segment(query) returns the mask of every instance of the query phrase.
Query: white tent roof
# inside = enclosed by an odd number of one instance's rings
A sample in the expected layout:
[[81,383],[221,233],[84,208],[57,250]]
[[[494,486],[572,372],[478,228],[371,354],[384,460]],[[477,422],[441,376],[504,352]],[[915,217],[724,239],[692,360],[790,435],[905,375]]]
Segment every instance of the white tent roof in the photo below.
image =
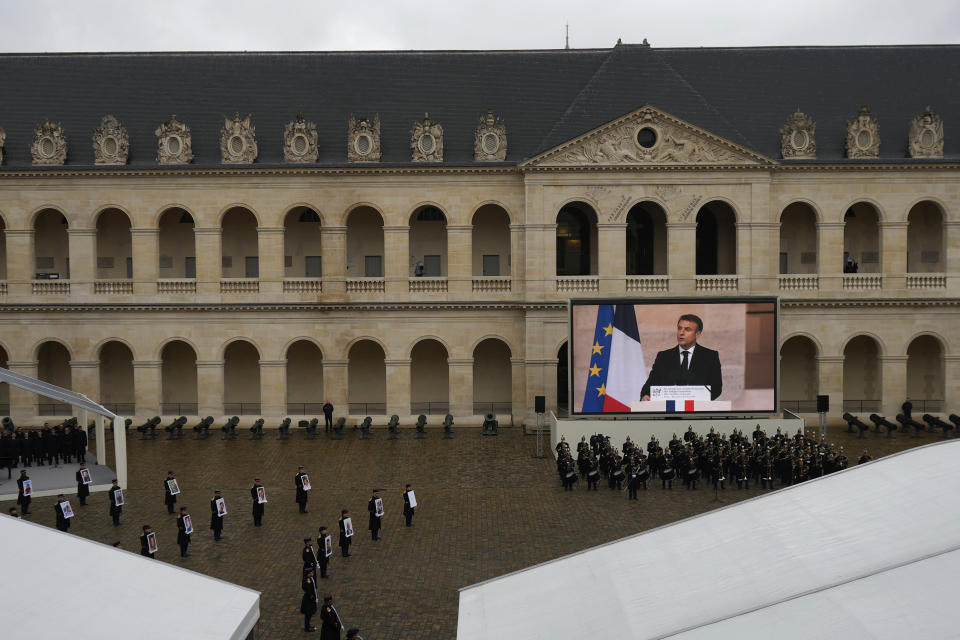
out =
[[31,377],[16,373],[8,369],[0,367],[0,382],[5,382],[13,386],[77,407],[85,409],[95,414],[102,415],[110,419],[115,419],[116,415],[97,403],[83,395],[69,390]]
[[895,455],[511,574],[460,590],[458,639],[605,637],[701,639],[710,637],[769,638],[772,632],[781,638],[838,637],[946,637],[960,628],[960,609],[947,602],[960,565],[960,493],[954,490],[960,442],[943,442]]
[[[0,565],[10,578],[4,590],[3,609],[12,614],[4,617],[3,636],[10,638],[39,638],[68,637],[75,640],[110,640],[187,638],[201,640],[244,640],[259,619],[259,593],[255,591],[50,528],[0,515]],[[174,541],[159,540],[159,544],[174,547]],[[63,589],[70,589],[71,597],[62,597]]]

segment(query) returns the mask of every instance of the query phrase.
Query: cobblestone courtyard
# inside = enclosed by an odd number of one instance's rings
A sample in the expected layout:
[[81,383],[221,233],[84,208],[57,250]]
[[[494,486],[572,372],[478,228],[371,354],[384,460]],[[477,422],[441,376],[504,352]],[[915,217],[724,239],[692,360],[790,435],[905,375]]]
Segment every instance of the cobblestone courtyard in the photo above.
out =
[[[315,537],[320,524],[333,530],[336,545],[336,519],[342,507],[351,510],[357,531],[350,558],[342,558],[336,548],[323,590],[333,594],[345,625],[359,627],[366,639],[455,638],[457,624],[458,588],[760,494],[759,490],[726,489],[715,502],[712,489],[662,491],[657,482],[634,503],[628,503],[625,493],[610,490],[562,492],[552,456],[534,459],[535,437],[522,435],[519,429],[502,429],[499,437],[483,438],[477,429],[458,430],[454,440],[443,440],[440,430],[428,430],[428,440],[415,440],[411,429],[404,429],[400,440],[389,441],[381,428],[373,440],[361,441],[351,432],[343,441],[305,440],[300,432],[282,442],[269,430],[262,440],[221,441],[218,432],[205,441],[129,440],[129,481],[121,527],[111,526],[105,493],[94,494],[83,509],[71,498],[76,514],[69,533],[108,543],[121,539],[127,550],[138,553],[141,524],[150,523],[159,536],[159,560],[261,591],[259,639],[296,638],[302,634],[299,578],[302,537]],[[175,518],[165,512],[162,484],[167,469],[175,470],[182,492],[178,506],[188,506],[196,525],[190,558],[180,559],[177,547]],[[873,434],[861,441],[837,426],[829,431],[829,440],[844,445],[853,465],[865,446],[874,457],[938,440],[938,436],[885,438]],[[372,488],[380,488],[386,511],[381,542],[371,542],[367,526],[367,502]],[[221,489],[228,505],[223,541],[215,543],[208,528],[209,504],[214,489]],[[265,483],[269,502],[262,527],[253,527],[249,489],[256,475]],[[297,513],[293,480],[299,463],[304,465],[313,482],[306,516]],[[412,529],[404,527],[401,490],[408,481],[415,488],[419,504]],[[54,527],[54,498],[35,498],[30,520]],[[176,626],[176,612],[171,612],[171,629]],[[2,503],[4,514],[13,502]]]

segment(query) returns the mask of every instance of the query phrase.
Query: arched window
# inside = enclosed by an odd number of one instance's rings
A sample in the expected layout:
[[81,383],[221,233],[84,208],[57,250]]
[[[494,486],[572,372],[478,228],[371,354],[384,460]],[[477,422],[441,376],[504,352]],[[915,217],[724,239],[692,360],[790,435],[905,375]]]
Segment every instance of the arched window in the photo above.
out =
[[794,336],[784,343],[780,351],[780,364],[781,378],[780,382],[781,408],[797,412],[812,413],[816,411],[816,400],[819,390],[819,377],[816,344],[805,336]]
[[193,348],[186,342],[179,340],[175,340],[165,344],[161,354],[162,365],[161,374],[161,413],[165,415],[198,415],[198,394],[196,354]]
[[109,280],[132,279],[133,275],[131,224],[129,219],[123,211],[116,209],[109,209],[98,214],[96,226],[96,278]]
[[346,275],[351,278],[370,277],[380,278],[384,276],[384,242],[383,219],[379,212],[369,206],[361,206],[351,211],[347,219],[347,238]]
[[666,217],[664,211],[658,204],[651,202],[641,202],[631,208],[627,216],[626,247],[626,275],[662,275],[667,273],[667,254]]
[[384,351],[378,343],[370,340],[360,340],[351,347],[348,357],[348,395],[349,413],[353,415],[386,415],[386,372]]
[[575,203],[563,207],[557,215],[556,246],[556,276],[574,276],[597,274],[597,251],[596,214],[587,204]]
[[780,238],[779,273],[784,274],[817,274],[817,236],[816,217],[814,211],[808,204],[798,202],[792,204],[785,208],[781,215],[780,224]]
[[[421,275],[425,277],[445,277],[447,273],[447,224],[446,217],[441,210],[433,206],[419,207],[411,216],[409,223],[409,253],[410,257],[409,276]],[[422,268],[418,268],[418,264],[422,264]]]
[[222,221],[221,252],[222,278],[259,278],[259,264],[257,222],[256,217],[248,210],[241,207],[235,207],[225,214]]
[[159,239],[158,274],[160,279],[196,279],[196,271],[195,234],[194,236],[195,221],[190,213],[180,208],[172,208],[167,210],[161,215],[159,223]]
[[299,340],[290,345],[286,354],[287,413],[294,415],[321,415],[324,401],[323,368],[321,351],[317,345],[308,340]]
[[845,212],[844,221],[844,272],[850,272],[847,259],[852,259],[857,266],[857,273],[878,273],[882,271],[880,247],[879,215],[876,209],[869,203],[860,202],[853,205]]
[[734,212],[730,206],[720,201],[711,201],[703,206],[698,212],[696,219],[696,275],[723,275],[736,273],[736,221]]
[[443,415],[449,413],[449,376],[448,353],[442,343],[431,339],[425,339],[417,343],[412,349],[410,370],[411,410],[412,414]]
[[850,340],[844,350],[843,377],[843,410],[855,413],[881,411],[882,386],[882,375],[879,344],[871,336],[860,335]]
[[261,412],[260,355],[256,347],[249,342],[242,340],[237,340],[229,344],[224,352],[224,413],[234,415],[254,415],[259,416]]
[[321,230],[321,219],[315,211],[306,207],[296,207],[286,214],[284,225],[285,229],[284,236],[284,278],[320,278],[322,273]]

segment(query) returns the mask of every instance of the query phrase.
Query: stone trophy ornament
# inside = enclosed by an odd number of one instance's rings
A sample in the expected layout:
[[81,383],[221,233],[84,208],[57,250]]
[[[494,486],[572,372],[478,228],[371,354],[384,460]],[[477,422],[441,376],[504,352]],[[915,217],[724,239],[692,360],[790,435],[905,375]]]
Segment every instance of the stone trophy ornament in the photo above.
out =
[[116,165],[123,165],[127,163],[129,151],[129,140],[126,128],[112,115],[105,115],[102,120],[100,126],[93,131],[93,145],[95,160],[95,164]]
[[191,131],[188,125],[177,121],[176,116],[172,115],[170,119],[159,126],[155,131],[158,141],[158,147],[157,160],[158,164],[188,164],[193,160]]
[[909,132],[909,142],[908,146],[910,157],[915,158],[943,158],[944,132],[942,120],[939,116],[933,113],[928,105],[923,113],[917,116],[912,120]]
[[489,162],[504,161],[506,157],[507,145],[505,126],[500,122],[499,118],[495,118],[491,108],[485,117],[482,117],[475,131],[475,145],[474,149],[475,161],[482,162]]
[[815,135],[816,125],[814,121],[798,110],[789,117],[784,125],[780,130],[781,136],[781,149],[782,157],[786,159],[812,159],[816,157],[816,146]]
[[380,131],[380,119],[378,113],[373,120],[362,116],[358,117],[351,115],[348,124],[347,147],[347,162],[378,162],[381,158]]
[[855,119],[847,123],[846,152],[848,158],[877,158],[879,154],[880,141],[878,121],[872,115],[867,105],[861,105],[858,115]]
[[220,144],[223,164],[252,164],[258,154],[258,149],[255,134],[255,129],[252,125],[249,114],[245,119],[240,119],[239,112],[232,119],[226,117],[220,137]]
[[443,129],[441,125],[430,120],[429,114],[425,113],[423,121],[415,122],[411,130],[411,140],[412,158],[413,162],[443,162]]
[[60,123],[54,123],[47,120],[35,127],[33,139],[31,146],[32,164],[37,165],[64,165],[67,154],[67,142],[65,133]]
[[4,147],[6,135],[4,130],[0,128],[0,164],[4,163],[3,162],[4,151]]
[[305,121],[303,114],[298,112],[295,120],[286,125],[284,131],[284,161],[290,163],[299,163],[316,162],[318,158],[318,133],[316,123]]

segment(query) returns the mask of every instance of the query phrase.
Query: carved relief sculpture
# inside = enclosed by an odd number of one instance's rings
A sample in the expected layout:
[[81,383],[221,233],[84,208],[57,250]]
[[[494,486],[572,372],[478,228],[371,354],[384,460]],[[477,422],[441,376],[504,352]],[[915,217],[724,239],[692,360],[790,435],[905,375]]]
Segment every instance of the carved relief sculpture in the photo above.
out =
[[53,123],[47,120],[35,127],[33,141],[31,147],[32,161],[33,165],[61,165],[65,163],[67,152],[67,143],[64,130],[59,123]]
[[475,132],[475,161],[485,162],[496,161],[504,161],[506,157],[507,143],[505,127],[498,118],[494,117],[492,109],[490,109],[485,117],[481,118]]
[[188,164],[193,160],[191,130],[186,124],[177,121],[176,116],[172,115],[170,119],[159,126],[155,131],[158,141],[157,163],[162,164]]
[[429,114],[425,113],[424,121],[420,122],[415,122],[411,130],[411,138],[412,160],[416,162],[443,162],[443,130],[440,124],[432,122],[429,118]]
[[93,145],[95,160],[95,164],[122,165],[127,163],[129,148],[129,138],[125,127],[112,115],[106,115],[102,120],[100,126],[93,131]]
[[0,165],[3,161],[4,149],[5,139],[6,135],[4,130],[0,128]]
[[802,159],[813,159],[816,155],[816,148],[815,133],[816,125],[814,121],[798,110],[790,116],[780,131],[781,135],[781,152],[783,158]]
[[351,116],[348,124],[347,147],[347,162],[377,162],[381,158],[380,135],[380,121],[378,113],[372,121],[368,118]]
[[284,161],[290,163],[316,162],[318,157],[318,138],[317,127],[315,123],[305,121],[304,116],[298,112],[295,120],[287,124],[284,131]]
[[944,136],[943,124],[940,117],[932,112],[928,105],[923,113],[917,116],[912,120],[909,133],[909,142],[908,146],[910,157],[915,158],[943,158]]
[[255,134],[255,127],[252,126],[249,115],[242,120],[237,112],[233,119],[225,118],[224,128],[221,130],[220,143],[223,164],[250,164],[255,160],[258,154],[258,149]]
[[877,158],[879,154],[880,141],[878,121],[874,118],[866,105],[861,105],[858,116],[854,120],[847,122],[846,151],[848,158]]

